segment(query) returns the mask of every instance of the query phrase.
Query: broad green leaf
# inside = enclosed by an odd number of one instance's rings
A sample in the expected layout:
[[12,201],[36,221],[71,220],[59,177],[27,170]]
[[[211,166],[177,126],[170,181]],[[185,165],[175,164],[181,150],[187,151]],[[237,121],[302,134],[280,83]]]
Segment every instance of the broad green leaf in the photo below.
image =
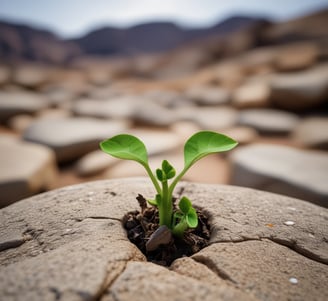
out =
[[189,227],[192,228],[196,228],[198,224],[198,217],[195,209],[193,208],[191,208],[186,216],[186,221]]
[[214,153],[227,151],[233,149],[239,143],[227,136],[215,132],[207,131],[202,131],[195,134],[189,138],[184,147],[184,152],[185,170],[192,166],[195,162],[204,157],[210,154]]
[[186,197],[182,197],[179,203],[179,207],[182,213],[186,214],[184,215],[188,214],[188,213],[192,208],[192,204],[190,200]]
[[109,139],[105,140],[100,143],[100,147],[104,152],[109,154],[117,158],[129,160],[133,160],[138,162],[145,166],[148,165],[148,157],[146,148],[142,141],[135,137],[131,135],[126,134],[122,134],[113,137]]

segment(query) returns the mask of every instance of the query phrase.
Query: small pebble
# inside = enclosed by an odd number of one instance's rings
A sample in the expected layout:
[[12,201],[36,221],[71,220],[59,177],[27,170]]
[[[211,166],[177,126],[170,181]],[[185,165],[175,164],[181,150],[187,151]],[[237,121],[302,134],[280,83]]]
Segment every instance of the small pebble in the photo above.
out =
[[291,226],[295,224],[295,222],[291,221],[287,221],[283,223],[286,224],[284,225]]
[[289,282],[293,284],[297,284],[298,282],[298,280],[296,278],[292,277],[289,279]]

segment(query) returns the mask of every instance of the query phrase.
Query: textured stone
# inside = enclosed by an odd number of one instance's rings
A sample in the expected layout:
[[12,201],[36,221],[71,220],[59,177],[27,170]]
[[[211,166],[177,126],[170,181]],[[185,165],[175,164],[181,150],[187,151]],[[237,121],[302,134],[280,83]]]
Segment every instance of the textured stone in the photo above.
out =
[[270,105],[270,89],[268,84],[264,82],[249,82],[237,88],[233,94],[232,99],[232,105],[238,108],[249,108],[266,107]]
[[280,108],[296,110],[301,109],[309,109],[324,102],[328,94],[328,64],[323,64],[318,67],[313,68],[306,71],[284,74],[279,74],[273,77],[270,83],[271,89],[271,101]]
[[315,148],[324,150],[328,150],[328,118],[322,117],[310,117],[301,121],[299,125],[296,127],[292,133],[292,139],[304,146],[311,148]]
[[[3,300],[91,300],[96,299],[104,301],[123,300],[262,300],[324,300],[327,294],[326,280],[328,275],[328,263],[326,223],[328,216],[327,210],[300,200],[246,188],[220,185],[206,185],[182,182],[177,188],[190,198],[196,206],[205,208],[210,217],[212,230],[210,245],[191,257],[177,259],[169,269],[146,262],[144,257],[128,240],[120,222],[125,212],[137,208],[136,194],[140,193],[147,198],[152,197],[155,192],[149,180],[139,178],[92,182],[67,187],[35,196],[0,210],[0,288]],[[294,221],[292,226],[285,225],[285,221]]]
[[191,99],[191,100],[197,104],[206,106],[210,106],[223,105],[228,103],[230,99],[230,93],[226,90],[222,88],[213,86],[194,86],[187,90],[186,92],[186,96]]
[[207,107],[192,107],[182,108],[177,111],[180,120],[187,121],[192,121],[202,129],[209,130],[215,130],[215,131],[224,129],[230,127],[234,126],[237,122],[238,114],[236,110],[229,107],[221,106],[223,107],[215,107],[211,108]]
[[60,162],[73,160],[91,151],[98,149],[100,141],[116,134],[123,132],[127,127],[126,122],[114,121],[106,121],[82,117],[80,118],[45,119],[34,122],[31,126],[27,128],[23,135],[25,140],[43,144],[51,148],[55,151],[57,160]]
[[233,164],[233,170],[232,183],[236,185],[251,187],[292,196],[327,207],[328,188],[327,183],[328,155],[324,152],[306,151],[300,150],[285,146],[262,144],[255,144],[236,149],[231,156]]
[[47,107],[47,104],[41,96],[35,93],[31,92],[0,92],[0,122],[6,121],[11,117],[20,114],[25,114],[23,113],[32,114],[44,108]]
[[267,109],[248,109],[242,111],[239,116],[239,124],[242,125],[252,127],[264,134],[277,134],[281,135],[290,133],[295,127],[299,123],[299,118],[295,114],[287,112],[281,110]]
[[0,208],[8,205],[18,200],[39,192],[43,189],[50,189],[52,188],[57,175],[57,171],[54,154],[49,148],[31,143],[23,142],[10,136],[2,135],[0,139]]

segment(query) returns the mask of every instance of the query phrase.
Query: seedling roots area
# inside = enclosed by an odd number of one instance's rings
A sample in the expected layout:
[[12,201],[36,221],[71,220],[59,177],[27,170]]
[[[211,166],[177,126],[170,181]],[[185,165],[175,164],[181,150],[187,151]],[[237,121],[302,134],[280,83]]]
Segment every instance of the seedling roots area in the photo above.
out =
[[[184,233],[183,238],[171,237],[168,243],[160,244],[155,250],[147,251],[146,244],[150,237],[159,227],[158,209],[154,206],[149,207],[145,198],[139,194],[137,198],[141,211],[136,210],[127,213],[123,218],[123,225],[126,230],[129,240],[137,246],[147,258],[151,262],[165,266],[170,266],[173,261],[178,258],[192,255],[208,245],[210,236],[210,228],[208,219],[201,209],[195,208],[198,216],[198,226],[193,229],[189,229]],[[176,209],[176,205],[174,201],[174,212]]]

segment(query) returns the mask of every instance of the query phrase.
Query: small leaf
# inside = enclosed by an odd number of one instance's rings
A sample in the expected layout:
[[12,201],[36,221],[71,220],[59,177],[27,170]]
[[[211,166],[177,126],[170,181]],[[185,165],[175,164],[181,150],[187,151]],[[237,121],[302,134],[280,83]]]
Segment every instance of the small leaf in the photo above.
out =
[[174,214],[174,218],[176,218],[180,220],[181,219],[184,217],[184,216],[185,215],[180,212],[175,212]]
[[131,135],[126,134],[122,134],[113,137],[109,139],[105,140],[100,143],[100,147],[104,152],[109,154],[117,158],[129,160],[133,160],[138,162],[145,166],[148,165],[148,157],[146,148],[142,141],[135,137]]
[[179,207],[182,213],[187,214],[188,214],[188,213],[192,208],[192,204],[190,200],[186,197],[182,197],[179,203]]
[[166,178],[167,180],[173,178],[175,176],[176,172],[174,168],[167,160],[163,160],[162,165],[162,169],[164,172],[166,176]]
[[202,131],[195,134],[189,138],[184,147],[184,154],[185,168],[191,167],[195,162],[204,157],[210,154],[220,152],[227,151],[233,149],[238,143],[231,138],[222,134],[217,133],[209,131]]
[[192,228],[196,228],[198,224],[198,218],[196,210],[193,208],[191,208],[191,209],[186,216],[186,221],[189,227]]
[[147,201],[150,205],[154,206],[158,206],[157,201],[152,199],[148,199]]
[[165,174],[164,173],[161,169],[157,169],[156,172],[156,176],[158,180],[162,182],[166,180]]

